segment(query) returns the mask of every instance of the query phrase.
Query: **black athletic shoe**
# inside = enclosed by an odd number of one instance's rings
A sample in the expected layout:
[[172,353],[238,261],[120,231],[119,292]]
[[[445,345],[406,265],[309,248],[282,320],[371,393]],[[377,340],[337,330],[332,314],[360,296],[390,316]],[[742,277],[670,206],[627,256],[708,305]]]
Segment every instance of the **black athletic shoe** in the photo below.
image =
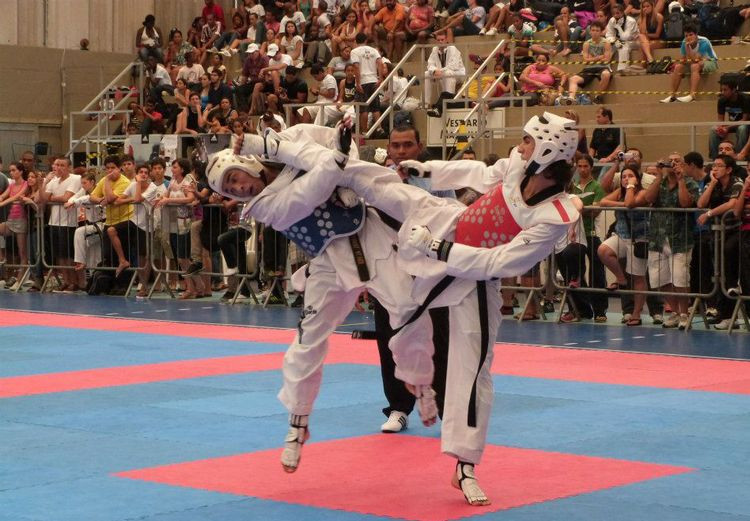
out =
[[191,276],[199,273],[204,270],[203,269],[203,264],[200,262],[192,262],[188,267],[184,274],[187,276]]
[[348,155],[350,151],[352,140],[352,126],[348,127],[342,127],[339,134],[340,148],[341,152]]

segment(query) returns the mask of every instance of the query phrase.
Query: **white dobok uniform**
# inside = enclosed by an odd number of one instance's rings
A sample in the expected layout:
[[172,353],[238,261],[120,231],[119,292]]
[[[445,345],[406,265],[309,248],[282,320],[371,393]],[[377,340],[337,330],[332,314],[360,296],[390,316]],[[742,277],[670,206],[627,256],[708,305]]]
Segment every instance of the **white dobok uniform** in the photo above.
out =
[[[393,247],[397,240],[396,231],[384,224],[374,209],[367,209],[363,224],[357,233],[369,274],[369,281],[361,280],[349,239],[345,236],[331,237],[325,246],[309,263],[304,281],[304,306],[296,337],[285,354],[283,365],[283,386],[278,396],[290,413],[297,415],[309,415],[321,384],[323,364],[328,348],[328,337],[352,310],[361,292],[366,288],[388,310],[393,324],[402,322],[417,304],[408,297],[412,279],[408,273],[396,267],[397,255]],[[299,169],[288,166],[256,197],[246,205],[242,218],[252,217],[303,244],[315,234],[332,234],[328,214],[318,206],[323,202],[329,201],[343,173],[336,164],[329,148],[334,148],[338,130],[312,125],[296,125],[278,135],[290,144],[302,163],[313,166],[303,175],[298,175]],[[427,329],[415,336],[415,342],[429,343],[430,347],[421,347],[426,351],[432,351],[432,329]],[[299,225],[299,221],[306,218],[316,223],[317,230]],[[329,147],[317,146],[310,138]],[[250,155],[244,147],[240,155]],[[329,166],[322,161],[332,161]],[[392,171],[391,176],[398,178]]]
[[[570,224],[578,218],[578,212],[567,194],[558,192],[530,206],[524,202],[521,191],[526,163],[514,148],[510,158],[501,160],[489,168],[481,161],[428,161],[425,169],[430,170],[433,190],[444,190],[468,187],[485,194],[468,208],[457,201],[436,198],[423,190],[404,184],[388,169],[356,160],[349,160],[339,184],[351,188],[368,203],[403,223],[399,233],[398,266],[415,277],[411,290],[412,299],[427,308],[449,306],[450,326],[449,354],[442,431],[442,450],[464,461],[479,464],[484,448],[494,392],[490,371],[495,340],[500,318],[499,278],[522,275],[553,251],[556,243],[567,234]],[[430,384],[432,380],[431,368],[432,344],[414,342],[429,326],[429,313],[423,314],[401,329],[391,341],[397,377],[411,384]],[[412,226],[428,226],[434,238],[453,242],[446,262],[433,260],[407,243]],[[278,158],[298,168],[309,166],[301,156]],[[429,293],[447,276],[456,277],[435,297]],[[318,159],[319,164],[329,164],[326,160]]]

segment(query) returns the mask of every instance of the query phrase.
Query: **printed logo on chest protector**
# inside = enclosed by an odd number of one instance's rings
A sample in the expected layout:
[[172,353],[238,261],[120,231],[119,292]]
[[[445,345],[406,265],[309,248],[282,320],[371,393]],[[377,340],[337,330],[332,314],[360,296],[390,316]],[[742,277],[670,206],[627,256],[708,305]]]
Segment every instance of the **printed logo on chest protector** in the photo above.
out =
[[514,219],[509,209],[502,188],[502,184],[500,184],[479,198],[463,212],[457,223],[455,242],[476,247],[485,247],[489,248],[510,242],[522,229]]

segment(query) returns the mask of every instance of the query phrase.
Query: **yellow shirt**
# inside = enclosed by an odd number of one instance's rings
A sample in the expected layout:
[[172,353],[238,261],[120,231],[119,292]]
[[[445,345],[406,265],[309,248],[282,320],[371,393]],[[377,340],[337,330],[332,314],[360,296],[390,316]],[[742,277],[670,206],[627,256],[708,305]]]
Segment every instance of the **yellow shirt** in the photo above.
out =
[[[106,226],[112,226],[130,220],[133,214],[133,208],[131,204],[121,205],[116,206],[109,204],[105,207],[106,213]],[[126,176],[121,174],[117,181],[112,183],[112,192],[117,196],[121,196],[132,182]],[[106,176],[98,182],[91,195],[98,198],[104,197],[104,184],[107,178]]]
[[[487,75],[481,75],[479,79],[472,81],[467,88],[467,97],[471,99],[479,99],[481,96],[490,86],[495,80],[497,76]],[[481,90],[478,89],[480,82],[481,80]]]

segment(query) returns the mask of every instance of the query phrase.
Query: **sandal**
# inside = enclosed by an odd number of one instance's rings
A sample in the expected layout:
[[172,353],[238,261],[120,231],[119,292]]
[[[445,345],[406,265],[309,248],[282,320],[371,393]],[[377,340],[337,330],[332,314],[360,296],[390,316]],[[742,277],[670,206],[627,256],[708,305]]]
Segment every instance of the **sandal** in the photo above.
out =
[[459,460],[451,481],[452,486],[462,491],[468,504],[472,506],[483,506],[490,505],[491,502],[484,492],[479,486],[474,473],[474,463],[463,462]]
[[177,299],[182,300],[189,299],[193,299],[197,298],[197,294],[188,291],[184,291]]
[[639,318],[631,318],[626,322],[626,326],[630,327],[633,326],[641,326],[643,321]]
[[609,291],[615,291],[627,288],[627,284],[623,284],[616,281],[608,285],[606,289]]

